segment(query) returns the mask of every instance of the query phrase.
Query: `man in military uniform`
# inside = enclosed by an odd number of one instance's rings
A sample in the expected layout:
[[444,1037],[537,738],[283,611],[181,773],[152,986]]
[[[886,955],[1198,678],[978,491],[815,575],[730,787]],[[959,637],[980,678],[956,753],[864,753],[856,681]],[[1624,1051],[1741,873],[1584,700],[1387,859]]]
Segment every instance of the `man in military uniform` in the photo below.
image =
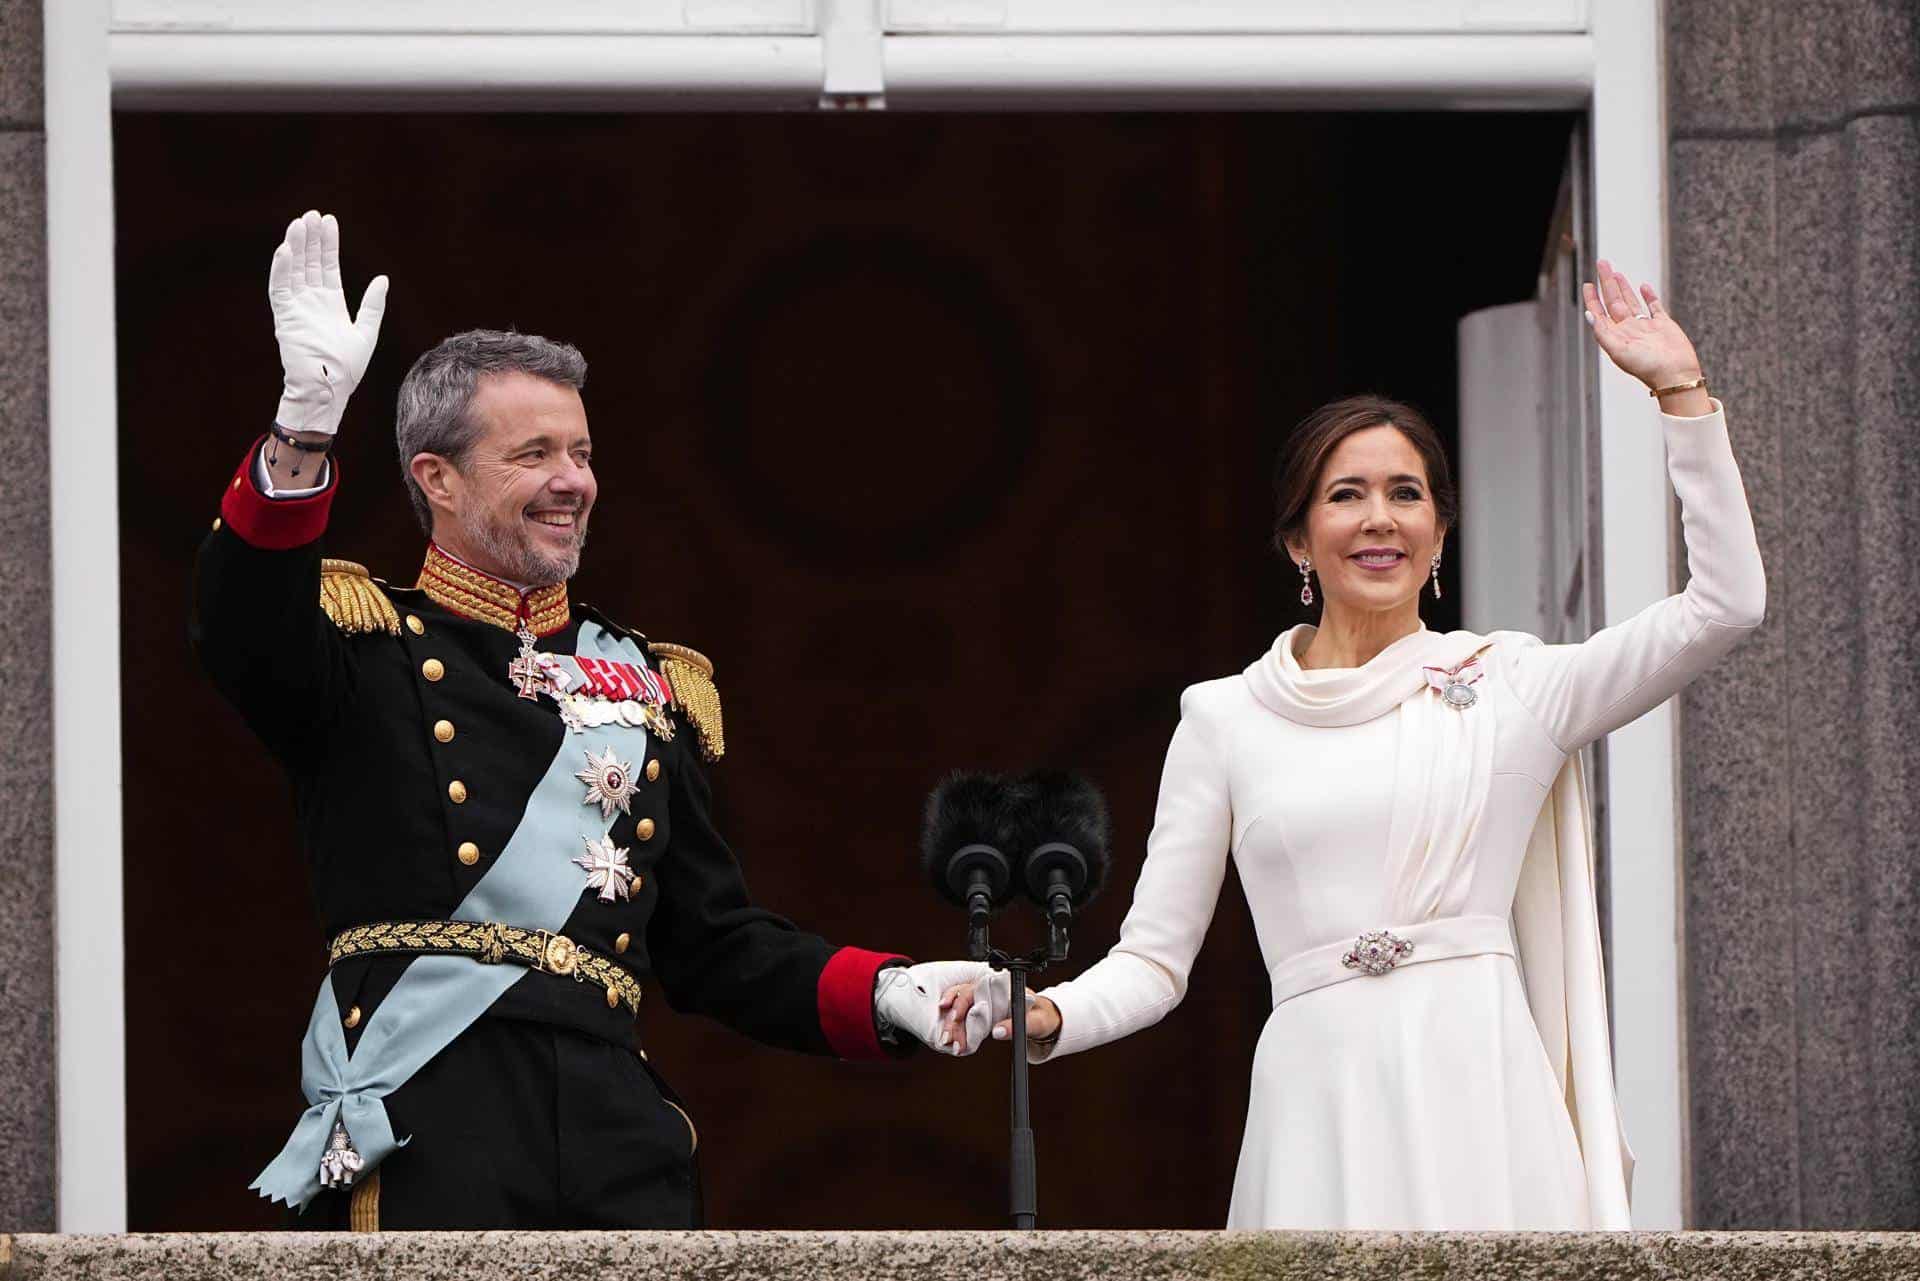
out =
[[193,639],[212,679],[287,770],[331,962],[302,1049],[307,1113],[254,1188],[302,1210],[301,1226],[376,1228],[692,1227],[700,1222],[693,1122],[632,1043],[644,977],[656,979],[675,1009],[705,1013],[770,1046],[855,1059],[905,1053],[912,1037],[942,1049],[938,994],[986,968],[962,962],[913,966],[893,954],[835,947],[751,903],[738,863],[713,825],[704,767],[725,752],[711,663],[691,648],[649,641],[568,598],[596,494],[579,351],[535,336],[479,330],[448,339],[414,364],[400,391],[396,430],[409,495],[430,543],[415,587],[389,587],[319,549],[340,477],[326,453],[376,343],[388,282],[378,276],[348,318],[335,220],[310,213],[292,223],[272,262],[269,289],[286,382],[276,421],[238,464],[197,563]]

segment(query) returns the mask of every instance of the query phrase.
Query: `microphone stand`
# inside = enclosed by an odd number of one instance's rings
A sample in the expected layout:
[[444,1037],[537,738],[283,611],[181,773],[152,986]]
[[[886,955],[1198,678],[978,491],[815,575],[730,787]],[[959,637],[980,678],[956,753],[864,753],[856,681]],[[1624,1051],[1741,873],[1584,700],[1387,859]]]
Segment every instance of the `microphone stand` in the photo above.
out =
[[1066,924],[1057,918],[1050,923],[1049,945],[1020,956],[991,948],[987,959],[992,968],[1009,972],[1011,993],[1011,1126],[1010,1205],[1013,1228],[1017,1230],[1034,1230],[1037,1225],[1037,1162],[1030,1114],[1029,1071],[1025,1017],[1028,976],[1043,971],[1051,961],[1064,959],[1067,951]]

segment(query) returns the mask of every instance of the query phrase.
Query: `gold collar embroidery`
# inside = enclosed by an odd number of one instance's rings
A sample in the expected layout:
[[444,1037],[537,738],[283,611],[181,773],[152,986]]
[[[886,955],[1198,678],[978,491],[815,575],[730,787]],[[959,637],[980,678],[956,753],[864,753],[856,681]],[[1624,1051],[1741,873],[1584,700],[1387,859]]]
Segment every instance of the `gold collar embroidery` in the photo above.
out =
[[571,622],[568,595],[565,582],[542,587],[524,595],[513,586],[470,567],[451,557],[431,542],[416,586],[430,599],[457,615],[492,624],[508,631],[516,631],[523,615],[535,636],[546,636],[564,629]]

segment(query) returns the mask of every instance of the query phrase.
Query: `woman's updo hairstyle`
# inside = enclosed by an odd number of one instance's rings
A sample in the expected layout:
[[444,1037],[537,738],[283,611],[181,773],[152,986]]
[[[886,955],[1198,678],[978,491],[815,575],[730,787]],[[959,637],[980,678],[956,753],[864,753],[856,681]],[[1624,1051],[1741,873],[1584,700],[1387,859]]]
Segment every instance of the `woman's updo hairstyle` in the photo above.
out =
[[1276,508],[1273,545],[1282,557],[1289,557],[1286,539],[1304,537],[1308,514],[1321,473],[1332,453],[1345,438],[1359,431],[1385,424],[1398,429],[1412,444],[1424,463],[1428,488],[1441,523],[1451,531],[1458,515],[1457,497],[1446,454],[1433,427],[1419,410],[1402,402],[1371,394],[1346,397],[1326,404],[1307,416],[1288,437],[1278,455],[1274,475]]

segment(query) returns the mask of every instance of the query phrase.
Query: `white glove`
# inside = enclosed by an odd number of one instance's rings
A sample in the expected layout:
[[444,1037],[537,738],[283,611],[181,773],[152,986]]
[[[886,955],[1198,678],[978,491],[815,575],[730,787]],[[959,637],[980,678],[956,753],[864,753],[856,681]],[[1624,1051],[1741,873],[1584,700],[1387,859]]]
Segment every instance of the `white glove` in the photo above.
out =
[[[936,1051],[957,1057],[974,1052],[989,1037],[993,1019],[989,1001],[976,1001],[966,1020],[966,1049],[945,1040],[939,1001],[949,988],[978,981],[984,991],[992,971],[985,963],[966,961],[944,961],[883,969],[876,977],[874,1005],[883,1025],[913,1036]],[[999,1017],[1004,1018],[1006,998],[1003,993]]]
[[340,268],[339,233],[336,218],[310,211],[289,224],[283,244],[274,252],[270,269],[269,294],[284,374],[283,396],[274,420],[286,431],[336,434],[346,403],[368,366],[383,318],[389,281],[385,275],[375,277],[364,293],[357,319],[347,313]]

